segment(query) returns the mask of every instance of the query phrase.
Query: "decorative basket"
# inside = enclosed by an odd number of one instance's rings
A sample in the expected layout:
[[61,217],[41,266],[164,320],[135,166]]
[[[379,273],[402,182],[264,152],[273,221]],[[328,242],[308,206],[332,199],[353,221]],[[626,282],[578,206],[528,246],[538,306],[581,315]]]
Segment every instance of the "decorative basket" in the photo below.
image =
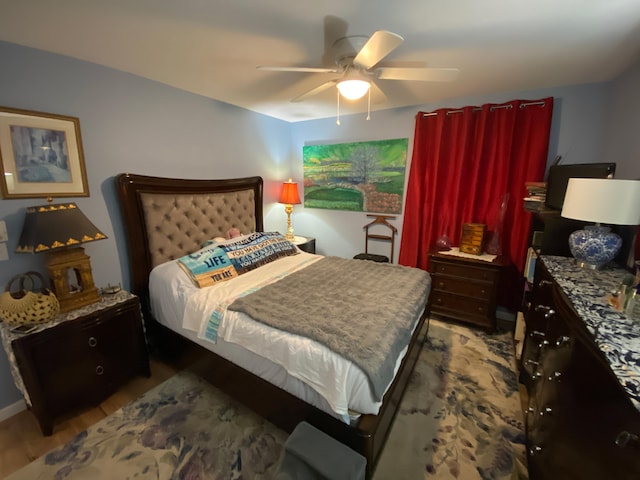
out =
[[[0,296],[0,319],[7,324],[12,326],[26,324],[39,324],[49,322],[58,315],[60,309],[58,299],[52,291],[45,287],[45,280],[39,272],[30,271],[24,274],[15,275],[8,283],[4,291]],[[19,284],[19,291],[12,291],[14,284]],[[25,288],[26,283],[30,283],[30,289]],[[40,287],[35,286],[39,280]]]

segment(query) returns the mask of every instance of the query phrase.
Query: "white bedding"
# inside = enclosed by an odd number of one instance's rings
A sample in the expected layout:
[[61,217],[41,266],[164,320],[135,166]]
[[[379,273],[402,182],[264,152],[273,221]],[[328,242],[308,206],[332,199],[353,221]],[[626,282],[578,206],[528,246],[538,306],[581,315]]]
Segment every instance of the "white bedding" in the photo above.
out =
[[[173,330],[186,336],[208,349],[234,362],[308,402],[329,411],[346,420],[355,412],[377,414],[381,404],[373,400],[368,382],[363,372],[354,364],[313,340],[283,332],[253,320],[240,312],[226,311],[220,324],[217,342],[213,343],[205,338],[207,326],[212,313],[217,307],[225,308],[236,297],[251,288],[255,288],[317,261],[321,256],[302,252],[298,255],[282,258],[231,280],[200,289],[193,284],[174,260],[158,266],[152,271],[149,283],[152,313],[157,320]],[[281,369],[310,387],[323,398],[314,400],[312,395],[294,381],[284,378]],[[406,347],[396,360],[396,372],[406,351]],[[268,369],[264,357],[274,364],[274,368]],[[247,350],[255,355],[243,355]]]

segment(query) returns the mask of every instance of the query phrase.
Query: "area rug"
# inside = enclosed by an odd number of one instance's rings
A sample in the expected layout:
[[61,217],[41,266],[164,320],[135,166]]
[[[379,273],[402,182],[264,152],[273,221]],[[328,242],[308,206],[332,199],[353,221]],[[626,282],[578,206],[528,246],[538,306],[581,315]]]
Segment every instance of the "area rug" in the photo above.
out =
[[[432,320],[428,336],[374,475],[374,480],[399,479],[526,479],[524,436],[511,334],[506,333],[489,335],[477,330]],[[162,480],[203,479],[269,479],[275,476],[287,435],[189,371],[183,371],[80,434],[65,446],[53,450],[7,478],[11,480],[61,479],[157,479]]]

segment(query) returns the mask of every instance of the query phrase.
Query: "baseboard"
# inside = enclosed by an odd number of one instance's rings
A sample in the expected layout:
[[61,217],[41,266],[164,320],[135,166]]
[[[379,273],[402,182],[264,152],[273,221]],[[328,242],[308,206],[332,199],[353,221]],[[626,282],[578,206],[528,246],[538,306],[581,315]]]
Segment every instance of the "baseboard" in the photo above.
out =
[[19,400],[19,401],[0,409],[0,422],[1,422],[19,413],[27,408],[24,400]]

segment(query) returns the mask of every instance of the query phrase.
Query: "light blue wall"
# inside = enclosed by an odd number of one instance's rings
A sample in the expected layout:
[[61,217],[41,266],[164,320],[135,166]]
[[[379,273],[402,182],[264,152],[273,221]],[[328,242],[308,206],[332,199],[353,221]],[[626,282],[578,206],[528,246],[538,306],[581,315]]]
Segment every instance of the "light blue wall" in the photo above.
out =
[[[128,286],[126,254],[113,183],[115,174],[126,172],[185,178],[227,178],[239,176],[261,175],[265,180],[265,228],[283,231],[286,227],[286,216],[277,201],[281,181],[289,177],[302,181],[302,146],[306,144],[408,137],[411,150],[415,113],[439,108],[507,101],[516,98],[532,99],[554,96],[555,104],[550,159],[561,153],[568,163],[601,162],[610,100],[610,84],[586,85],[546,90],[481,96],[374,113],[368,122],[363,115],[343,116],[339,127],[330,119],[290,124],[137,77],[95,65],[6,43],[0,42],[0,105],[74,116],[80,120],[91,197],[73,199],[90,219],[108,235],[109,239],[87,245],[86,250],[92,259],[94,277],[98,286],[120,282]],[[349,257],[363,249],[362,225],[367,221],[365,214],[308,209],[299,205],[294,208],[293,221],[296,234],[315,236],[319,253]],[[43,270],[42,259],[36,256],[14,254],[26,207],[43,203],[39,199],[2,200],[0,204],[0,220],[6,220],[9,236],[10,261],[0,262],[0,284],[2,288],[13,275],[31,269]],[[17,401],[21,397],[13,385],[4,351],[0,351],[0,409]],[[401,231],[400,215],[396,223]]]
[[616,178],[640,179],[640,87],[640,60],[634,66],[626,71],[613,82],[612,98],[606,129],[604,161],[617,162]]
[[[286,229],[286,218],[279,214],[275,216],[267,214],[275,205],[281,180],[289,176],[292,157],[289,124],[223,103],[214,101],[154,82],[93,64],[0,42],[0,106],[70,115],[79,118],[91,197],[73,198],[83,212],[110,238],[84,246],[91,259],[96,286],[122,283],[128,285],[128,271],[122,227],[119,217],[113,177],[123,172],[186,178],[224,178],[259,175],[265,179],[266,204],[266,229]],[[6,221],[9,238],[10,261],[0,262],[0,286],[2,290],[12,275],[33,269],[44,272],[43,259],[39,255],[13,254],[21,231],[25,207],[46,203],[46,199],[0,199],[0,220]],[[0,353],[0,408],[19,400],[19,395],[13,384],[3,349]]]

